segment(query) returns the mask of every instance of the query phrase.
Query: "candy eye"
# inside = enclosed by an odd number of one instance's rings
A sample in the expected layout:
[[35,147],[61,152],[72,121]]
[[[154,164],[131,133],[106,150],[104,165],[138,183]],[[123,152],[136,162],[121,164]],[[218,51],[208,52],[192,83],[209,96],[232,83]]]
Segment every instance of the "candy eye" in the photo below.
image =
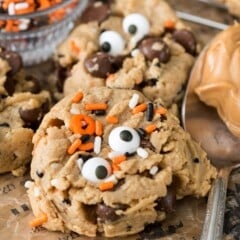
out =
[[100,35],[99,42],[100,46],[102,51],[110,54],[114,56],[119,55],[123,52],[125,46],[125,42],[121,35],[118,33],[114,31],[105,31]]
[[81,172],[82,172],[82,176],[91,182],[96,183],[103,181],[105,179],[110,176],[111,172],[111,166],[109,162],[102,158],[98,157],[93,157],[86,161],[83,166]]
[[149,22],[146,17],[141,14],[135,13],[133,13],[124,18],[123,23],[123,31],[133,36],[133,39],[136,43],[146,35],[148,34],[150,30],[150,26]]
[[108,142],[110,146],[112,149],[113,150],[122,154],[129,153],[133,153],[136,151],[140,144],[140,138],[137,132],[137,131],[132,128],[128,127],[125,127],[121,126],[123,127],[118,127],[112,130],[109,136]]

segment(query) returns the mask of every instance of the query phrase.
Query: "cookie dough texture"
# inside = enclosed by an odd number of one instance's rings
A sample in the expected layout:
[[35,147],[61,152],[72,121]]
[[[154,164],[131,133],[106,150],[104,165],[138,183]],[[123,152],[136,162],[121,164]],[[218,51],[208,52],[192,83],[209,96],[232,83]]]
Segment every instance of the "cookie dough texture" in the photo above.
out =
[[239,17],[240,15],[240,2],[237,0],[217,0],[220,2],[226,5],[226,6],[231,14],[232,14]]
[[[72,103],[73,95],[69,95],[54,106],[44,118],[33,139],[34,147],[33,159],[31,165],[31,176],[33,180],[28,191],[31,204],[35,217],[44,212],[49,220],[42,225],[50,230],[59,230],[65,232],[71,230],[77,233],[93,237],[98,233],[108,237],[122,236],[136,233],[144,229],[144,225],[163,220],[168,212],[172,211],[172,206],[164,204],[164,199],[179,199],[190,194],[197,197],[205,196],[209,191],[212,181],[216,176],[216,170],[210,163],[203,151],[179,125],[179,120],[169,112],[162,114],[155,113],[152,119],[146,120],[147,110],[133,114],[133,109],[128,106],[133,96],[139,96],[137,105],[150,102],[141,93],[133,90],[112,89],[104,87],[98,87],[84,92],[82,100],[77,103]],[[84,145],[94,141],[97,137],[95,132],[90,137],[83,134],[74,133],[72,119],[77,116],[86,116],[101,123],[103,127],[103,134],[99,136],[101,140],[100,149],[95,146],[87,151],[81,149],[81,145],[69,155],[69,149],[77,139],[81,139]],[[96,157],[107,160],[110,167],[110,175],[98,182],[91,179],[97,173],[96,166],[92,166],[86,173],[84,167]],[[118,150],[121,132],[113,137],[113,133],[119,126],[129,133],[127,128],[142,132],[139,145],[133,150],[132,145],[136,137],[127,134],[129,142]],[[86,110],[89,103],[107,103],[107,109],[103,112]],[[124,161],[116,163],[113,157],[119,155],[119,150],[127,157]],[[101,190],[100,183],[114,182],[113,188]],[[162,100],[156,99],[152,102],[155,109],[162,109]],[[111,124],[107,120],[109,116],[114,116],[119,120]],[[154,124],[155,128],[148,133],[142,129]],[[80,120],[80,128],[87,128],[85,120]]]
[[[184,85],[187,79],[197,51],[197,45],[194,37],[191,31],[177,18],[175,13],[164,0],[139,0],[116,0],[109,3],[97,1],[88,8],[83,15],[81,24],[79,24],[66,41],[59,46],[56,55],[56,60],[60,67],[68,71],[71,69],[66,80],[63,89],[65,94],[72,93],[78,88],[85,89],[95,86],[107,86],[113,88],[136,89],[141,90],[150,100],[161,97],[167,107],[179,101],[182,97]],[[105,34],[106,41],[110,44],[111,48],[119,52],[112,54],[105,49],[100,42],[103,34],[108,31],[113,31],[119,35],[123,39],[124,43],[123,50],[119,51],[119,44],[114,44],[110,34],[108,39]],[[135,24],[138,32],[135,35],[125,31],[123,26],[128,20],[128,27]],[[144,32],[143,26],[146,19],[149,25],[149,29]],[[135,18],[132,14],[137,14],[142,16],[145,20]],[[58,77],[62,79],[63,75]],[[99,17],[100,12],[102,17]]]
[[32,138],[37,126],[48,108],[50,98],[48,92],[42,91],[35,78],[31,76],[27,76],[21,68],[21,60],[19,56],[12,52],[1,52],[0,55],[0,173],[12,171],[14,175],[19,175],[23,174],[25,165],[30,162],[32,150],[33,149]]

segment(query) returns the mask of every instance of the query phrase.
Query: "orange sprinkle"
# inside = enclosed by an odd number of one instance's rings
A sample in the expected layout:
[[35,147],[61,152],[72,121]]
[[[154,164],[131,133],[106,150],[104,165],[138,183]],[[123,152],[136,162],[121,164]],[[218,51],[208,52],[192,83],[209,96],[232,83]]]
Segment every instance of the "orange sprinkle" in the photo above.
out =
[[70,43],[70,45],[71,51],[78,55],[80,51],[80,48],[79,48],[74,40],[73,39]]
[[175,27],[175,21],[171,20],[166,20],[164,24],[164,27],[170,29],[176,28]]
[[113,188],[114,187],[114,183],[112,182],[103,182],[99,184],[99,189],[102,191],[109,190]]
[[95,123],[94,119],[89,116],[83,114],[73,115],[70,121],[70,127],[69,125],[70,130],[74,133],[85,135],[86,134],[93,135],[95,132]]
[[72,103],[78,103],[82,100],[83,96],[83,93],[82,92],[78,92],[72,99]]
[[108,115],[106,118],[107,123],[115,124],[118,123],[119,120],[118,117],[112,115]]
[[117,165],[126,160],[126,156],[124,155],[118,155],[120,156],[113,157],[112,160],[113,164],[116,165]]
[[162,115],[163,115],[167,113],[167,109],[163,107],[161,107],[157,109],[156,108],[155,113],[159,114]]
[[80,147],[81,143],[81,140],[80,139],[76,139],[70,146],[67,151],[69,155],[70,154],[71,156],[75,151],[76,153],[76,150]]
[[112,167],[112,171],[115,172],[120,170],[120,166],[116,164],[112,164],[111,167]]
[[98,136],[102,136],[103,132],[103,127],[101,122],[97,120],[95,122],[95,134]]
[[79,146],[79,150],[82,151],[89,151],[93,149],[94,147],[94,143],[90,142],[82,144]]
[[145,128],[145,131],[148,133],[152,133],[155,129],[156,131],[157,126],[154,124],[152,124],[148,126]]
[[110,81],[114,80],[115,76],[115,74],[109,74],[106,80],[106,81]]
[[137,114],[137,113],[145,111],[147,108],[147,104],[145,103],[141,103],[143,104],[140,104],[133,108],[132,111],[133,114]]
[[107,108],[107,104],[105,103],[88,103],[86,104],[85,105],[85,110],[89,111],[96,110],[106,110]]
[[40,226],[44,223],[48,221],[48,219],[47,214],[43,213],[40,214],[40,215],[31,221],[29,223],[30,227],[35,227]]

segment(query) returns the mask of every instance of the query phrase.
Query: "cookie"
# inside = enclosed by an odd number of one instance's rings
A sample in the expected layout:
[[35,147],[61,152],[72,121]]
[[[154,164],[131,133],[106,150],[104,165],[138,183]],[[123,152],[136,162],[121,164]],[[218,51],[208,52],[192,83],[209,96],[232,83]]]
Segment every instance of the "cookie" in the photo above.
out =
[[123,236],[133,234],[143,230],[146,225],[164,219],[168,213],[174,211],[174,203],[179,199],[189,195],[200,197],[205,196],[209,191],[212,181],[216,176],[216,169],[211,165],[204,152],[180,126],[179,120],[162,105],[162,100],[158,99],[150,101],[139,92],[134,90],[114,89],[103,87],[98,87],[74,94],[70,94],[54,106],[44,118],[33,139],[34,145],[33,159],[31,165],[31,176],[33,181],[26,183],[29,197],[34,214],[38,218],[31,221],[31,226],[42,225],[50,230],[57,230],[65,232],[70,230],[91,237],[100,234],[109,237]]
[[224,4],[224,6],[225,4],[228,10],[231,14],[236,16],[239,17],[240,15],[240,2],[237,0],[217,0],[220,2]]
[[64,43],[59,46],[56,55],[56,60],[60,74],[56,75],[59,79],[58,84],[63,83],[66,76],[68,76],[63,87],[65,95],[72,92],[79,88],[84,89],[95,86],[107,86],[113,88],[136,89],[140,90],[151,100],[161,97],[167,107],[179,101],[182,97],[184,85],[186,81],[198,50],[197,43],[193,34],[176,16],[175,12],[171,9],[165,1],[161,0],[138,1],[134,0],[116,0],[114,1],[97,1],[91,4],[84,12],[80,23]]
[[16,175],[21,174],[24,166],[30,162],[32,150],[33,148],[32,139],[34,132],[38,126],[43,116],[48,111],[50,100],[49,92],[42,91],[37,79],[32,76],[26,75],[22,68],[22,60],[17,53],[2,49],[0,52],[0,173],[3,173],[11,171]]

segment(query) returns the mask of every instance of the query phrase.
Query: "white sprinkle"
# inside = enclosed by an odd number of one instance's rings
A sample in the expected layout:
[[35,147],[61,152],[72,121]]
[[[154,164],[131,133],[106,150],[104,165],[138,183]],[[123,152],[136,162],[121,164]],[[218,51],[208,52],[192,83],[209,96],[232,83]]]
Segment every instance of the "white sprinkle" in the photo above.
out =
[[79,105],[73,104],[72,105],[70,111],[70,113],[74,115],[79,114],[80,114],[80,110],[78,106]]
[[144,149],[140,147],[138,148],[137,149],[137,153],[140,157],[144,158],[144,159],[148,157],[148,152]]
[[158,171],[158,167],[157,166],[153,166],[149,171],[150,174],[152,175],[156,175],[156,174]]
[[53,187],[58,187],[59,183],[59,180],[57,179],[52,179],[50,182]]
[[137,93],[134,93],[132,97],[129,101],[129,107],[132,109],[138,104],[139,96]]
[[28,189],[32,187],[33,185],[33,181],[28,181],[30,180],[26,181],[24,184],[24,187]]
[[25,9],[29,7],[29,4],[27,2],[23,2],[21,3],[16,3],[15,6],[15,10],[20,10]]
[[35,197],[39,197],[40,195],[40,189],[37,187],[35,187],[34,190],[34,195]]
[[8,7],[8,14],[11,15],[15,15],[15,4],[12,2],[11,2]]
[[123,154],[115,151],[113,151],[109,153],[108,156],[110,159],[114,159],[113,158],[121,155]]
[[117,183],[118,181],[118,180],[115,175],[112,174],[112,175],[105,179],[104,178],[104,182],[110,182]]
[[80,170],[82,169],[83,161],[82,157],[81,159],[80,157],[77,161],[77,164]]
[[136,57],[140,52],[140,50],[138,49],[133,49],[131,52],[131,56],[134,57]]
[[20,30],[24,30],[28,29],[28,27],[29,25],[25,23],[21,23],[20,22],[19,27]]
[[96,136],[94,140],[94,152],[97,154],[99,154],[101,150],[101,146],[102,140],[100,136]]

